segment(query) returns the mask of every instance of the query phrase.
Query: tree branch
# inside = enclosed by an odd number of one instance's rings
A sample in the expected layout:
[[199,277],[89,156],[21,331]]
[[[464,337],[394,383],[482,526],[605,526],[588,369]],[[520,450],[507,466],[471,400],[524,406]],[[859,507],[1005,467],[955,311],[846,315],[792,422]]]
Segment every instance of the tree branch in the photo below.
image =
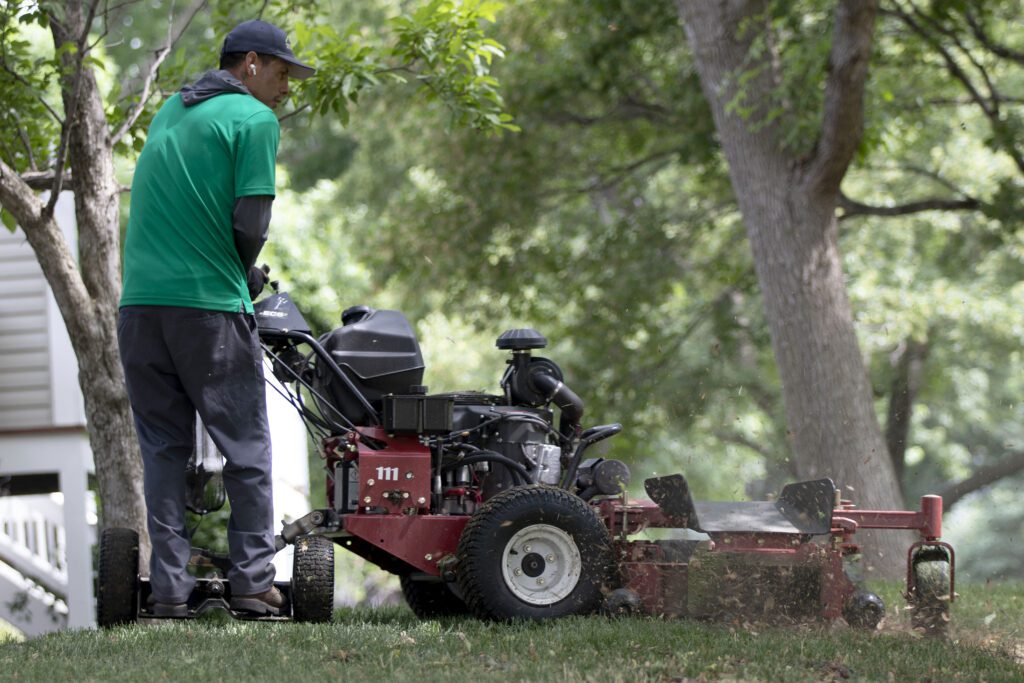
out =
[[770,449],[760,443],[756,442],[742,434],[731,430],[720,429],[714,432],[715,437],[722,441],[745,447],[755,452],[769,462],[774,462],[775,453]]
[[840,221],[857,216],[869,215],[878,216],[895,216],[908,215],[928,211],[959,211],[976,210],[982,205],[978,200],[970,197],[957,200],[937,198],[930,198],[893,206],[874,206],[861,203],[851,199],[841,192],[838,201],[838,207],[843,209],[843,213],[839,217]]
[[654,123],[670,121],[672,112],[664,105],[641,102],[628,97],[603,113],[590,116],[563,111],[559,111],[545,116],[545,120],[557,125],[576,125],[584,127],[606,122],[627,122],[635,120],[642,120]]
[[904,23],[938,53],[946,64],[947,70],[956,80],[960,81],[968,92],[971,98],[983,111],[990,118],[994,117],[994,113],[989,102],[978,90],[974,83],[946,48],[906,11],[897,4],[898,9],[892,10],[883,10],[884,14],[895,17]]
[[1020,64],[1024,64],[1024,52],[1014,50],[1004,45],[995,42],[986,32],[980,22],[978,22],[973,13],[967,10],[964,15],[971,29],[973,34],[980,44],[997,56],[1014,61]]
[[103,13],[105,17],[119,9],[135,4],[137,4],[142,0],[125,0],[125,1],[111,6],[109,5],[105,6]]
[[993,111],[998,115],[1001,98],[985,67],[964,44],[957,32],[950,29],[935,19],[923,12],[912,3],[914,13],[923,21],[928,24],[937,32],[952,41],[981,76],[989,92],[989,100],[992,104]]
[[836,6],[834,31],[825,91],[821,133],[809,171],[809,180],[819,191],[830,192],[837,190],[862,137],[863,127],[864,93],[872,44],[877,3],[873,0],[840,0]]
[[31,147],[31,143],[24,128],[20,117],[14,109],[10,111],[18,126],[18,135],[27,155],[31,171],[36,171],[38,170],[33,152]]
[[[996,139],[1000,144],[1000,148],[1008,154],[1020,171],[1024,173],[1024,155],[1017,148],[1014,135],[1000,115],[999,104],[1001,97],[988,80],[987,72],[982,69],[982,74],[991,89],[991,97],[985,99],[966,72],[960,66],[947,48],[897,3],[897,10],[884,10],[887,15],[898,18],[917,34],[941,56],[950,74],[964,86],[971,98],[975,102],[990,121]],[[920,15],[920,11],[911,3],[915,13]],[[975,64],[975,60],[968,54],[968,58]]]
[[196,0],[186,13],[186,18],[175,34],[173,30],[173,20],[169,21],[167,41],[163,47],[157,51],[147,71],[138,101],[117,131],[112,135],[112,144],[117,144],[132,127],[144,110],[150,96],[152,84],[159,68],[196,15],[207,3],[207,0]]
[[923,177],[956,194],[966,196],[965,192],[953,182],[943,176],[936,170],[910,163],[911,164],[868,164],[861,167],[863,170],[872,171],[878,171],[884,173],[893,173],[895,172],[911,174]]
[[949,485],[938,493],[943,498],[943,507],[947,510],[968,494],[980,489],[1001,479],[1024,470],[1024,452],[1018,452],[1004,457],[992,464],[979,469],[966,479]]
[[889,402],[884,432],[888,449],[898,479],[902,479],[905,466],[905,457],[914,406],[921,383],[923,367],[930,350],[928,342],[921,342],[911,337],[906,337],[899,345],[890,359],[894,372],[890,385]]
[[964,192],[952,182],[940,174],[936,171],[913,164],[908,164],[897,167],[903,170],[929,179],[952,192],[967,196]]
[[55,176],[49,200],[44,210],[44,214],[48,217],[52,217],[55,205],[59,198],[62,189],[63,175],[64,168],[67,158],[68,145],[71,129],[75,124],[75,118],[80,98],[83,72],[86,53],[85,46],[93,19],[100,0],[94,0],[90,3],[87,17],[83,25],[81,33],[76,43],[76,67],[71,89],[70,99],[65,101],[66,114],[59,144],[56,164],[54,168]]
[[[52,188],[54,177],[54,172],[51,168],[51,170],[22,173],[20,177],[23,182],[34,191],[43,191]],[[75,185],[74,178],[70,174],[65,174],[63,185],[66,189],[75,190]]]
[[[897,105],[904,110],[919,110],[937,106],[959,107],[974,104],[973,99],[941,98],[931,98],[914,101],[901,102]],[[1024,98],[1012,96],[1007,96],[999,94],[999,103],[1018,104],[1024,103]]]
[[640,168],[657,161],[663,161],[657,168],[658,170],[669,162],[669,158],[679,153],[679,149],[671,148],[657,151],[624,165],[613,167],[595,179],[583,186],[574,188],[570,187],[557,188],[538,193],[538,199],[544,199],[569,194],[586,194],[606,190],[618,184],[630,174]]
[[298,108],[293,111],[278,117],[278,122],[281,123],[295,116],[300,114],[311,107],[308,103]]

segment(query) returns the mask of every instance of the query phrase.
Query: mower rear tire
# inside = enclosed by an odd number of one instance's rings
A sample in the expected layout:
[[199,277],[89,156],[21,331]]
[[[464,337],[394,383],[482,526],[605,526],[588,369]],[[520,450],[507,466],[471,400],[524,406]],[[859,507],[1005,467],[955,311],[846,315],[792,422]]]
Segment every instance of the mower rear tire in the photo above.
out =
[[602,587],[609,579],[613,562],[611,540],[604,524],[586,502],[565,490],[548,486],[527,486],[503,491],[487,501],[469,521],[462,533],[458,549],[458,584],[468,607],[479,618],[497,620],[527,619],[539,620],[594,612],[602,603]]
[[436,581],[422,581],[413,579],[411,575],[406,574],[400,576],[401,589],[406,602],[415,615],[421,619],[433,619],[441,617],[464,615],[468,611],[465,603],[451,591],[445,583]]
[[97,596],[97,623],[102,629],[136,622],[138,617],[139,577],[139,536],[135,530],[124,528],[108,528],[103,531],[100,538]]
[[291,586],[292,614],[294,621],[312,623],[330,623],[333,617],[334,587],[334,545],[331,540],[322,536],[304,536],[295,540]]
[[946,637],[950,616],[950,565],[944,554],[940,556],[934,553],[930,553],[914,563],[913,567],[915,586],[910,598],[912,608],[911,619],[913,628],[929,636],[942,638]]

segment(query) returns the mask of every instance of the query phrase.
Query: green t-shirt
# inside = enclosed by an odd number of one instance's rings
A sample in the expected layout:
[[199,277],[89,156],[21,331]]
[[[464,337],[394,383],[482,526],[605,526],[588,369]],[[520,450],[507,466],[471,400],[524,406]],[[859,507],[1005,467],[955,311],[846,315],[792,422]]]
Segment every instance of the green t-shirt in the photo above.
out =
[[177,93],[164,104],[154,118],[132,182],[130,214],[124,248],[124,275],[121,305],[169,305],[223,311],[253,313],[243,267],[234,243],[232,214],[237,197],[275,194],[275,163],[280,133],[279,124],[272,110],[247,94],[225,93],[186,108]]

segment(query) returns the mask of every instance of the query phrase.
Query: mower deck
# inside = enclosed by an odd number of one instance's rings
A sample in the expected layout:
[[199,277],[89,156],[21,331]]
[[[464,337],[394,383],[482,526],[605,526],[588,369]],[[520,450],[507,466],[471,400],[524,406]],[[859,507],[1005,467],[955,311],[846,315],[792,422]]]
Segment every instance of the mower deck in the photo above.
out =
[[645,480],[645,488],[648,494],[670,518],[681,526],[703,533],[741,533],[828,534],[831,528],[831,516],[835,498],[835,486],[831,480],[823,479],[797,483],[786,486],[777,500],[760,502],[703,502],[693,500],[684,477],[680,474]]
[[291,621],[291,582],[275,582],[275,586],[285,595],[287,601],[281,615],[270,615],[230,609],[231,592],[229,581],[225,579],[197,579],[195,587],[187,602],[189,612],[184,617],[160,616],[154,614],[150,605],[151,588],[148,578],[141,578],[139,583],[138,612],[137,617],[141,619],[180,620],[198,618],[209,612],[219,610],[229,613],[234,619],[250,621]]

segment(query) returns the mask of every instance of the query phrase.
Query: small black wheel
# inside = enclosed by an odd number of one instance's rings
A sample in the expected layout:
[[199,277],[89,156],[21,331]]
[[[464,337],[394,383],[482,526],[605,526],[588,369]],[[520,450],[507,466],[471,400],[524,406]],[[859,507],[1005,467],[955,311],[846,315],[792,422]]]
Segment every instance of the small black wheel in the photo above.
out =
[[440,617],[463,615],[468,611],[464,602],[451,591],[444,582],[416,580],[409,574],[400,575],[400,585],[406,602],[415,615],[422,619],[432,619]]
[[942,638],[946,636],[950,615],[950,568],[948,558],[942,550],[923,553],[915,561],[913,567],[916,588],[910,596],[912,626],[916,630],[921,630],[925,635]]
[[123,528],[107,528],[101,533],[99,555],[97,607],[97,622],[101,629],[136,622],[138,614],[139,578],[139,536],[135,530]]
[[327,623],[332,622],[334,594],[334,546],[331,540],[321,536],[304,536],[296,540],[293,561],[293,573],[291,581],[293,618],[296,622]]
[[643,603],[640,597],[635,591],[625,588],[618,588],[609,593],[604,602],[603,611],[606,616],[613,617],[623,617],[640,615],[644,613],[644,608]]
[[885,614],[885,604],[877,594],[861,589],[857,589],[844,606],[844,618],[851,627],[875,631]]
[[612,564],[611,542],[606,527],[587,503],[565,490],[546,486],[516,487],[495,495],[480,508],[463,530],[458,549],[458,584],[468,607],[477,616],[485,619],[506,620],[518,618],[537,620],[594,612],[602,602],[602,585],[608,581]]

